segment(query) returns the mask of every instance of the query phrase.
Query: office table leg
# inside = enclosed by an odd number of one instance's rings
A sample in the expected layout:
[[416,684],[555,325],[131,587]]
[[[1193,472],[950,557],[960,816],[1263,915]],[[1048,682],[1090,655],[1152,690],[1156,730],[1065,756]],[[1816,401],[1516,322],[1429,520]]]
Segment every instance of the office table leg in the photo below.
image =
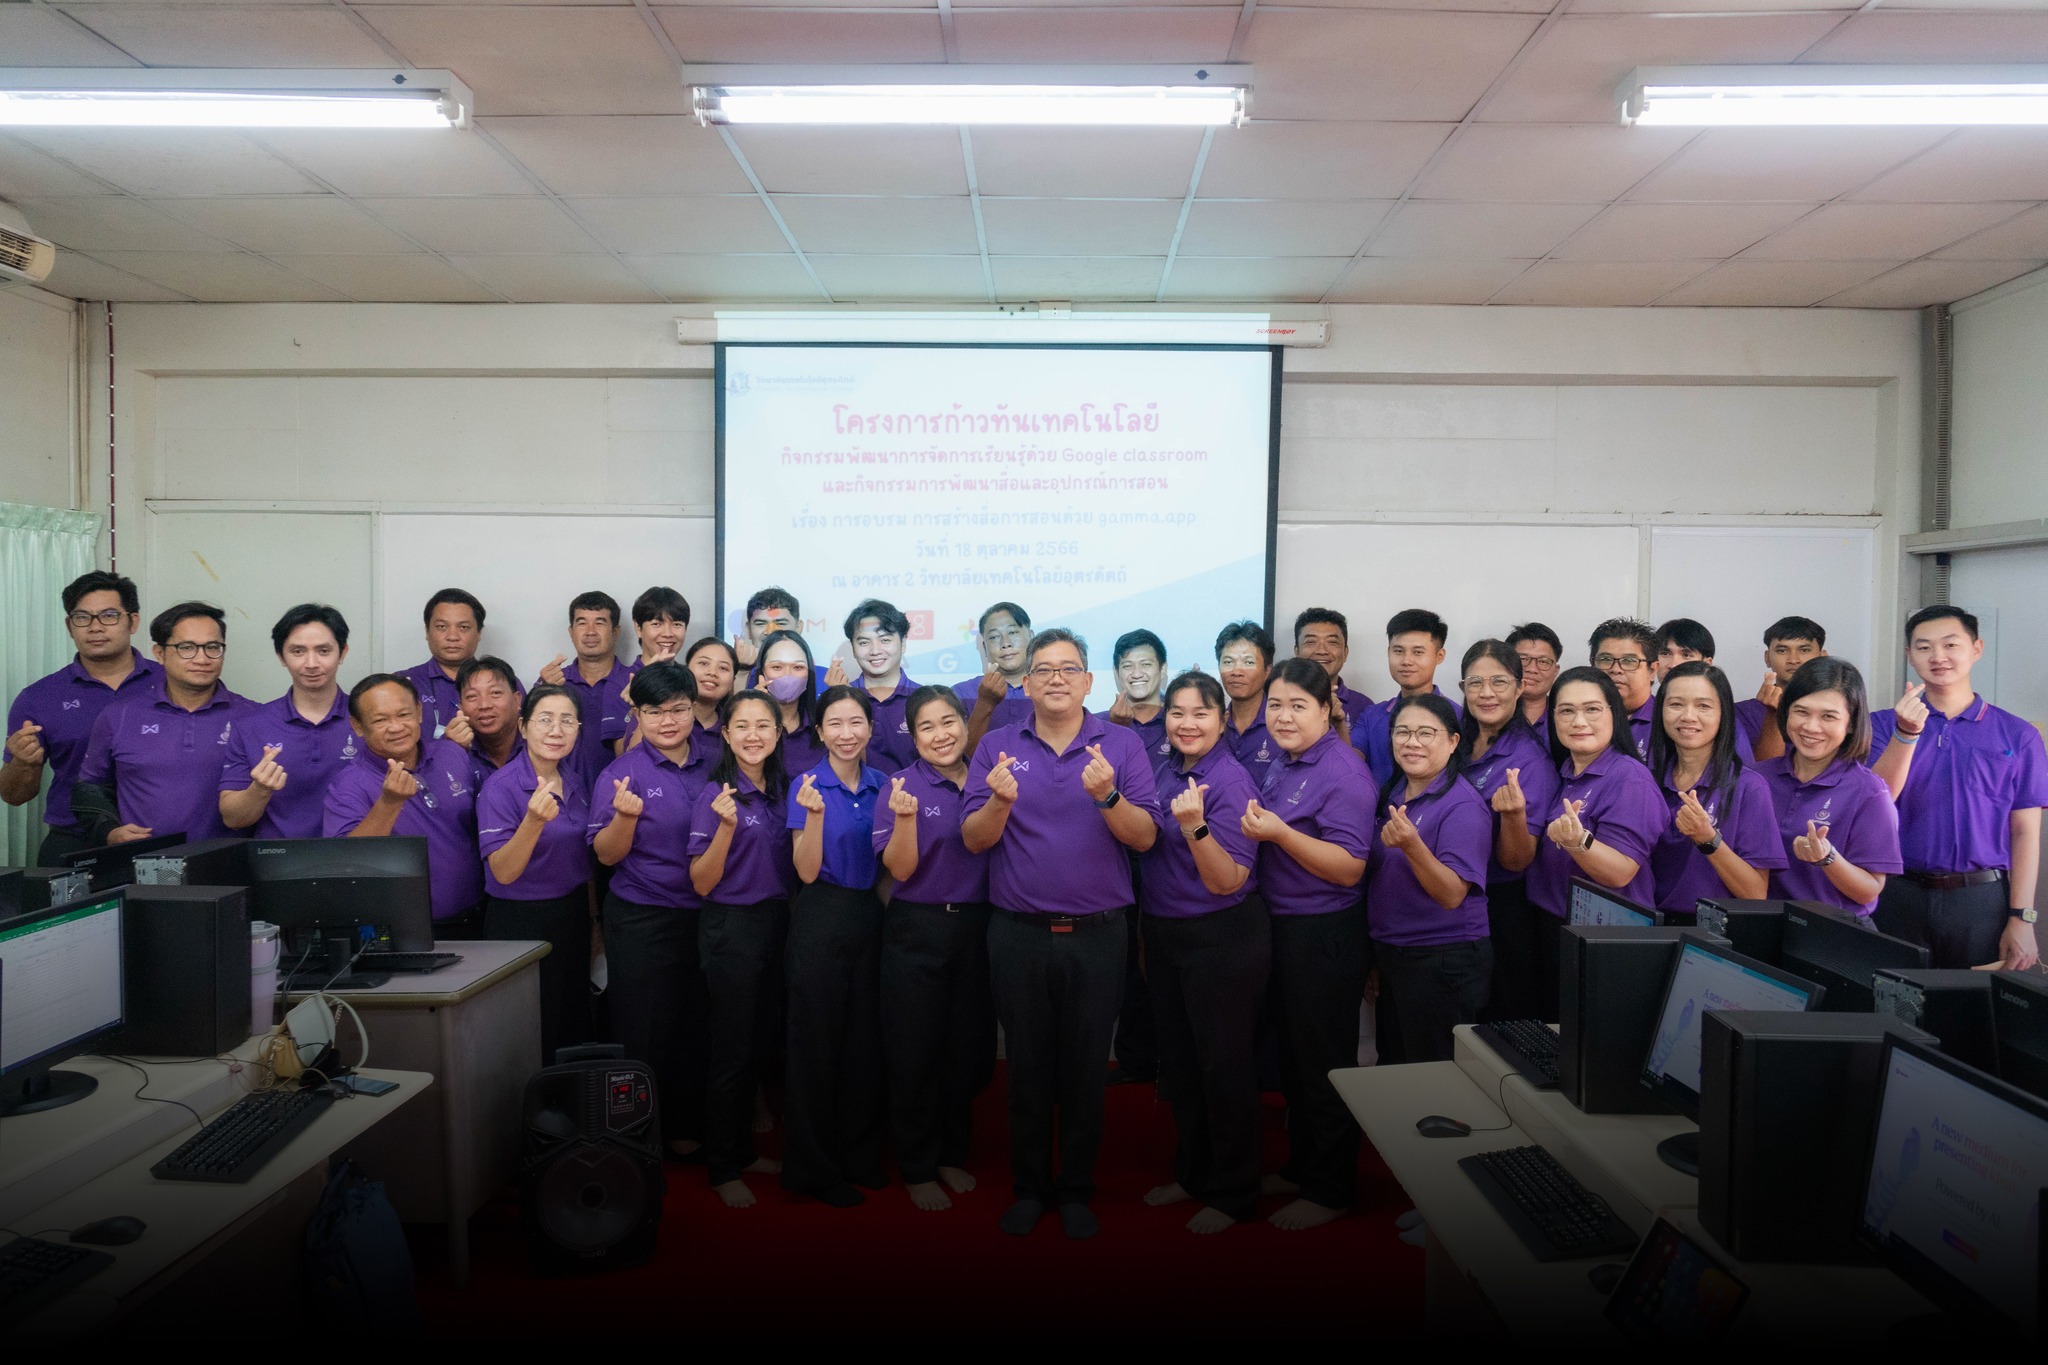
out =
[[[470,1204],[464,1147],[470,1128],[470,1105],[466,1086],[445,1087],[443,1097],[445,1119],[442,1130],[446,1230],[451,1282],[457,1291],[468,1288],[470,1276],[468,1228]],[[457,1010],[441,1009],[437,1015],[441,1077],[453,1077],[457,1046],[455,1031]]]

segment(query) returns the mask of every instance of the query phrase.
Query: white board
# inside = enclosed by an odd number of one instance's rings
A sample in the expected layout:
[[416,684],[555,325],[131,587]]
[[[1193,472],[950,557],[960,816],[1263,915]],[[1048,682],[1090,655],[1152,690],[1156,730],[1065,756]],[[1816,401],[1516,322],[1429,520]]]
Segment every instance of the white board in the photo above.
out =
[[1828,632],[1828,653],[1854,662],[1879,698],[1874,705],[1890,705],[1891,659],[1875,660],[1872,651],[1875,582],[1874,531],[1862,527],[1658,527],[1650,529],[1650,622],[1686,616],[1704,622],[1716,637],[1717,660],[1728,673],[1738,698],[1753,695],[1764,674],[1763,630],[1778,618],[1796,614],[1814,619]]
[[1954,604],[1978,616],[1986,653],[1971,674],[1976,690],[2001,707],[2022,716],[2039,727],[2048,726],[2048,545],[1962,552],[1952,558],[1950,595]]

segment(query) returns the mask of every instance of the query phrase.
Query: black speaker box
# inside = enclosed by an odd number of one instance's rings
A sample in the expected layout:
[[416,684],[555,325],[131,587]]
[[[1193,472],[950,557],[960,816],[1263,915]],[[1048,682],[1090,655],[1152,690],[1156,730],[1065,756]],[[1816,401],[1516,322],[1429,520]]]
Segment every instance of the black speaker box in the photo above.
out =
[[107,1050],[153,1056],[213,1056],[239,1046],[251,1036],[251,956],[245,892],[242,888],[133,885],[127,889],[123,925],[126,990],[125,1025]]
[[1773,966],[1779,965],[1782,947],[1785,900],[1703,899],[1698,902],[1695,924],[1698,928],[1725,938],[1736,952]]
[[654,1076],[647,1067],[615,1055],[591,1057],[589,1051],[622,1052],[613,1048],[564,1050],[562,1056],[586,1055],[540,1070],[528,1083],[523,1106],[522,1203],[530,1266],[537,1275],[558,1275],[618,1269],[642,1263],[653,1255],[666,1187]]
[[1641,1079],[1657,1016],[1681,938],[1690,931],[1674,927],[1562,926],[1560,939],[1560,1091],[1584,1113],[1669,1113],[1669,1107]]
[[1874,1012],[1935,1036],[1944,1054],[1995,1075],[1998,1067],[1991,989],[1996,973],[1961,969],[1882,968],[1873,977]]

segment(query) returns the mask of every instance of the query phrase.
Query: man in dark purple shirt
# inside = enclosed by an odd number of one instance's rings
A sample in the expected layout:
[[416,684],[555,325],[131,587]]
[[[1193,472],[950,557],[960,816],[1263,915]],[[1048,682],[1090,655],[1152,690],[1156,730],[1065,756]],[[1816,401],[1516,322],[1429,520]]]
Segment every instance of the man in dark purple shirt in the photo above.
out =
[[[461,666],[477,655],[486,614],[481,601],[465,590],[451,587],[438,590],[424,607],[423,618],[431,657],[401,674],[414,684],[421,701],[424,732],[429,738],[442,738],[459,713],[460,699],[456,678]],[[447,736],[466,744],[464,734]]]
[[509,664],[493,656],[481,656],[465,663],[457,676],[457,691],[461,708],[449,737],[466,746],[470,753],[478,790],[487,778],[525,750],[519,719],[525,693]]
[[53,773],[42,816],[47,830],[36,859],[37,866],[60,866],[64,855],[90,846],[73,813],[70,797],[92,728],[100,713],[117,698],[148,690],[162,670],[132,647],[132,635],[139,626],[139,596],[132,580],[96,569],[67,584],[62,594],[66,625],[76,648],[73,662],[25,687],[13,701],[7,716],[4,761],[0,761],[0,800],[11,806],[27,805],[41,793],[46,768]]
[[289,609],[272,628],[273,647],[292,680],[286,695],[252,709],[237,728],[222,762],[218,800],[222,819],[228,829],[265,839],[320,837],[325,790],[343,765],[362,752],[358,732],[351,726],[345,697],[336,680],[348,650],[349,626],[340,612],[331,606],[307,603]]
[[1036,634],[1026,649],[1026,686],[1034,710],[1030,720],[990,731],[970,764],[961,830],[968,851],[990,853],[990,957],[994,992],[1008,1047],[1013,1204],[998,1224],[1010,1234],[1025,1236],[1053,1203],[1069,1238],[1092,1237],[1100,1225],[1088,1207],[1102,1131],[1105,1072],[1123,984],[1132,888],[1128,851],[1144,852],[1157,838],[1153,768],[1137,735],[1086,711],[1091,682],[1084,643],[1070,631],[1053,629]]
[[1649,758],[1649,744],[1654,721],[1655,662],[1657,655],[1656,632],[1644,622],[1630,618],[1613,618],[1596,625],[1589,639],[1589,662],[1612,680],[1621,696],[1638,757],[1647,764]]
[[1024,687],[1032,622],[1024,608],[1011,601],[992,604],[982,613],[977,626],[979,647],[985,670],[981,677],[963,680],[953,688],[969,711],[969,745],[976,745],[990,729],[1022,723],[1031,714],[1031,704]]
[[1342,712],[1335,719],[1340,736],[1349,743],[1350,727],[1361,720],[1372,703],[1368,695],[1346,686],[1341,675],[1348,660],[1348,623],[1344,614],[1328,608],[1311,607],[1298,614],[1294,629],[1294,655],[1317,662],[1331,678],[1333,692]]
[[1776,721],[1776,711],[1784,689],[1805,662],[1826,655],[1826,629],[1812,619],[1794,615],[1781,618],[1765,629],[1763,640],[1767,676],[1755,696],[1737,702],[1735,708],[1739,735],[1749,743],[1751,752],[1759,758],[1777,757],[1785,752],[1785,741]]
[[1217,672],[1228,699],[1223,740],[1260,790],[1269,769],[1284,757],[1265,727],[1265,685],[1274,662],[1275,641],[1262,624],[1247,620],[1225,626],[1216,639]]
[[902,659],[911,624],[907,616],[891,603],[870,598],[857,605],[845,620],[844,631],[860,674],[854,684],[867,692],[873,704],[872,733],[866,763],[888,775],[898,773],[917,759],[916,745],[905,718],[909,698],[920,686],[902,670]]
[[539,682],[567,687],[580,698],[582,722],[575,747],[564,762],[593,793],[597,776],[617,755],[619,742],[627,734],[629,705],[624,694],[633,674],[615,655],[621,614],[618,602],[605,592],[592,590],[576,596],[569,606],[569,634],[576,656],[572,667],[561,654],[540,670]]
[[[1398,688],[1395,696],[1352,717],[1350,743],[1364,758],[1378,786],[1384,787],[1393,781],[1396,767],[1390,735],[1394,714],[1405,699],[1423,694],[1444,695],[1435,683],[1435,673],[1444,660],[1448,626],[1437,613],[1424,609],[1408,609],[1394,614],[1387,626],[1389,675]],[[1462,719],[1462,707],[1453,701],[1453,709]]]

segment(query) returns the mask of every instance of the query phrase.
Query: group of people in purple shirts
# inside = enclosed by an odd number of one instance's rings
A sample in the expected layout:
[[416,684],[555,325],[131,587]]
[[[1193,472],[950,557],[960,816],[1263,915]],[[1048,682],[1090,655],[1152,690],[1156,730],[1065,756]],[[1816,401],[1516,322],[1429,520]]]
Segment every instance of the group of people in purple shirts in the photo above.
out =
[[[691,608],[673,588],[649,588],[631,606],[639,659],[619,661],[620,606],[600,591],[569,604],[570,644],[529,683],[480,647],[486,609],[462,589],[438,592],[423,611],[431,658],[339,689],[349,626],[331,606],[295,606],[271,631],[291,689],[260,705],[222,687],[226,616],[208,603],[181,602],[151,619],[152,662],[129,643],[141,620],[133,583],[96,571],[63,593],[77,658],[13,700],[0,798],[21,805],[46,792],[44,863],[69,850],[181,831],[188,837],[425,837],[438,938],[541,938],[544,1054],[594,1033],[588,966],[603,953],[606,1032],[654,1070],[670,1152],[701,1163],[728,1207],[755,1203],[749,1174],[842,1208],[887,1185],[889,1153],[916,1206],[937,1211],[968,1189],[971,1105],[992,1076],[1002,1025],[1013,1197],[998,1226],[1020,1237],[1054,1214],[1069,1237],[1088,1238],[1111,1049],[1125,1077],[1157,1080],[1177,1123],[1171,1176],[1146,1202],[1195,1204],[1190,1230],[1219,1233],[1281,1196],[1269,1222],[1299,1230],[1337,1219],[1354,1203],[1359,1132],[1326,1075],[1357,1060],[1361,1000],[1374,995],[1380,1062],[1446,1059],[1457,1023],[1544,1015],[1574,875],[1647,906],[1690,911],[1701,897],[1794,898],[1829,903],[1929,947],[1937,966],[2035,965],[2034,898],[2048,767],[2038,731],[1974,693],[1969,672],[1983,650],[1975,617],[1946,604],[1914,612],[1904,634],[1915,682],[1892,709],[1872,714],[1858,669],[1827,654],[1821,625],[1789,616],[1766,630],[1764,685],[1738,703],[1704,625],[1611,619],[1592,631],[1586,664],[1566,667],[1558,635],[1532,622],[1464,651],[1454,701],[1435,686],[1449,629],[1432,611],[1399,612],[1386,626],[1391,697],[1378,703],[1346,684],[1348,622],[1335,610],[1302,611],[1286,660],[1265,626],[1242,620],[1219,632],[1213,668],[1172,673],[1159,637],[1136,629],[1114,644],[1115,704],[1094,713],[1088,642],[1003,601],[976,623],[986,673],[953,687],[917,684],[901,668],[911,623],[893,604],[868,599],[845,618],[845,652],[819,670],[791,595],[771,587],[748,599],[745,635],[686,643]],[[1288,1102],[1287,1163],[1261,1171],[1260,1090],[1275,1079]],[[779,1067],[784,1087],[782,1160],[759,1154],[763,1082]]]

